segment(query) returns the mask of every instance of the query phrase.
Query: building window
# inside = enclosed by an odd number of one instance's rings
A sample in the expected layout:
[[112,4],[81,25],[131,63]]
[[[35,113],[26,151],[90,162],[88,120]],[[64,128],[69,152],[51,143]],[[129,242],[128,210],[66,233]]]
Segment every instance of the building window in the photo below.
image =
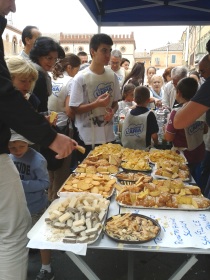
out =
[[79,46],[78,49],[79,52],[84,51],[84,48],[81,46]]
[[69,51],[69,47],[66,46],[64,49],[65,52],[68,52]]
[[125,53],[126,49],[125,45],[124,47],[123,45],[120,49],[121,52],[124,53]]
[[176,63],[176,55],[172,55],[171,58],[171,63]]
[[155,65],[160,65],[160,58],[156,57],[155,60]]
[[12,44],[12,50],[13,54],[17,54],[17,38],[15,37],[13,37]]

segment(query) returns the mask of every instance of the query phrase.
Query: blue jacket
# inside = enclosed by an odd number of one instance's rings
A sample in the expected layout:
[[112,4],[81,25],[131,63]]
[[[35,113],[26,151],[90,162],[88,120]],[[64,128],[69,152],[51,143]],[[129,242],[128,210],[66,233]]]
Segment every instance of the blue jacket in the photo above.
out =
[[47,163],[44,157],[38,152],[31,148],[28,148],[28,151],[20,158],[15,157],[14,155],[10,154],[10,156],[17,168],[19,172],[22,182],[26,198],[28,208],[31,214],[37,214],[47,206],[48,202],[46,191],[50,185],[49,176],[47,168]]

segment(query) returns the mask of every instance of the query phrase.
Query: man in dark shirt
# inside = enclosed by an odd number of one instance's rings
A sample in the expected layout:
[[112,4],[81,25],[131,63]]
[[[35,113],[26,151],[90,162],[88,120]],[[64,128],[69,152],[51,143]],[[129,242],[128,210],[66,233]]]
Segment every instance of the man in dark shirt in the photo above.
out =
[[[0,278],[10,280],[26,280],[28,252],[26,246],[28,240],[26,235],[30,228],[31,221],[18,171],[9,156],[8,143],[11,135],[10,128],[14,129],[18,133],[24,136],[33,142],[50,148],[57,153],[57,158],[62,158],[68,156],[75,147],[76,142],[68,137],[57,133],[53,130],[43,116],[39,115],[33,110],[28,102],[23,98],[22,94],[13,87],[8,69],[4,60],[4,51],[2,38],[0,38],[0,129],[0,199],[1,197],[0,209]],[[16,12],[15,0],[0,0],[0,34],[2,35],[7,23],[5,16],[12,12]]]

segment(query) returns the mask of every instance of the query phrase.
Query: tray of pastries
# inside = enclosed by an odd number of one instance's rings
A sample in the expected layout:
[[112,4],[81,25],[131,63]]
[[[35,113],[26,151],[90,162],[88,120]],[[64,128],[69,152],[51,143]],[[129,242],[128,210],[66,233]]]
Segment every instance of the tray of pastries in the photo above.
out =
[[110,175],[85,173],[74,173],[69,176],[69,177],[64,183],[58,192],[58,196],[68,196],[68,193],[75,192],[88,192],[97,194],[101,194],[103,197],[107,198],[111,197],[115,189],[115,185],[117,185],[116,178]]
[[152,170],[152,168],[149,163],[148,159],[140,159],[132,158],[128,160],[121,163],[121,169],[122,167],[123,171],[132,172],[140,172],[138,171],[145,172],[151,172]]
[[161,228],[157,221],[147,216],[133,213],[126,213],[110,217],[105,223],[104,230],[106,235],[113,240],[117,242],[123,243],[138,244],[147,242],[152,240],[156,238],[161,232]]
[[171,160],[180,163],[187,163],[187,161],[183,153],[181,152],[177,153],[176,151],[172,150],[163,150],[151,149],[149,154],[149,158],[150,162],[154,164],[160,161],[162,162],[166,160]]
[[119,144],[108,143],[104,144],[97,146],[91,151],[89,155],[93,156],[104,155],[118,155],[116,156],[121,157],[123,147]]
[[65,243],[69,243],[73,244],[78,243],[86,243],[90,244],[96,241],[101,233],[107,212],[109,207],[110,201],[102,197],[103,196],[87,193],[81,194],[72,194],[71,197],[65,198],[61,198],[51,204],[48,210],[48,216],[44,219],[47,225],[46,234],[48,240],[53,242],[60,241]]
[[154,178],[165,179],[180,179],[184,181],[189,181],[191,176],[190,173],[189,169],[187,165],[183,163],[177,162],[170,160],[166,160],[164,161],[160,161],[156,163],[153,171],[152,174]]
[[77,165],[79,166],[75,169],[75,172],[80,173],[89,173],[93,174],[97,173],[106,174],[115,174],[119,171],[119,167],[121,163],[121,159],[119,156],[115,155],[103,154],[93,155],[89,154],[88,157],[85,158],[81,164]]
[[133,172],[124,171],[120,172],[115,175],[119,183],[123,185],[127,185],[132,184],[138,181],[139,180],[145,182],[149,182],[153,180],[153,177],[144,173],[140,172]]
[[180,180],[154,180],[150,183],[137,182],[136,184],[123,186],[117,186],[117,193],[116,200],[120,206],[138,208],[152,208],[167,209],[200,210],[205,210],[210,208],[210,200],[202,196],[200,187],[192,185],[186,185]]
[[144,150],[138,150],[127,148],[123,148],[122,153],[122,159],[123,161],[127,161],[132,158],[133,158],[134,154],[135,155],[135,159],[148,159],[149,157],[149,152]]

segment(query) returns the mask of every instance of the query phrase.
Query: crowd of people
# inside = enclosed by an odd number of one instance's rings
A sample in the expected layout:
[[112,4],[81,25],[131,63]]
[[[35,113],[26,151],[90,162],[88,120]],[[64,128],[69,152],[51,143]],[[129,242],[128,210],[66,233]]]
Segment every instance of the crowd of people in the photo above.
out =
[[[4,58],[3,40],[0,41],[0,133],[0,194],[2,199],[0,206],[0,280],[26,280],[28,254],[27,243],[27,234],[31,227],[31,218],[34,225],[52,201],[57,198],[57,192],[72,171],[88,154],[97,145],[116,142],[116,131],[114,131],[114,119],[123,117],[120,140],[121,144],[125,147],[136,149],[148,149],[153,146],[159,147],[158,136],[159,126],[156,116],[156,109],[167,108],[170,113],[164,127],[164,139],[170,142],[177,149],[182,150],[187,160],[191,173],[205,196],[210,197],[210,154],[208,125],[210,125],[209,113],[210,101],[208,94],[210,79],[210,40],[206,47],[208,54],[203,57],[199,63],[199,71],[190,71],[184,66],[169,67],[165,69],[162,75],[158,74],[156,68],[152,66],[145,70],[144,62],[136,62],[131,68],[129,59],[122,57],[122,53],[118,50],[112,50],[113,42],[111,37],[106,34],[95,34],[90,40],[89,48],[91,60],[88,60],[88,54],[82,51],[77,54],[66,54],[61,46],[52,38],[43,36],[36,26],[26,26],[22,33],[22,40],[24,48],[18,56]],[[50,250],[40,250],[42,266],[35,280],[55,279],[51,265],[51,255]],[[5,16],[10,12],[16,12],[15,1],[0,0],[0,30],[2,35],[7,22]],[[81,154],[75,150],[78,144],[85,147],[85,153]],[[56,112],[58,116],[52,121],[50,117],[51,112]]]

